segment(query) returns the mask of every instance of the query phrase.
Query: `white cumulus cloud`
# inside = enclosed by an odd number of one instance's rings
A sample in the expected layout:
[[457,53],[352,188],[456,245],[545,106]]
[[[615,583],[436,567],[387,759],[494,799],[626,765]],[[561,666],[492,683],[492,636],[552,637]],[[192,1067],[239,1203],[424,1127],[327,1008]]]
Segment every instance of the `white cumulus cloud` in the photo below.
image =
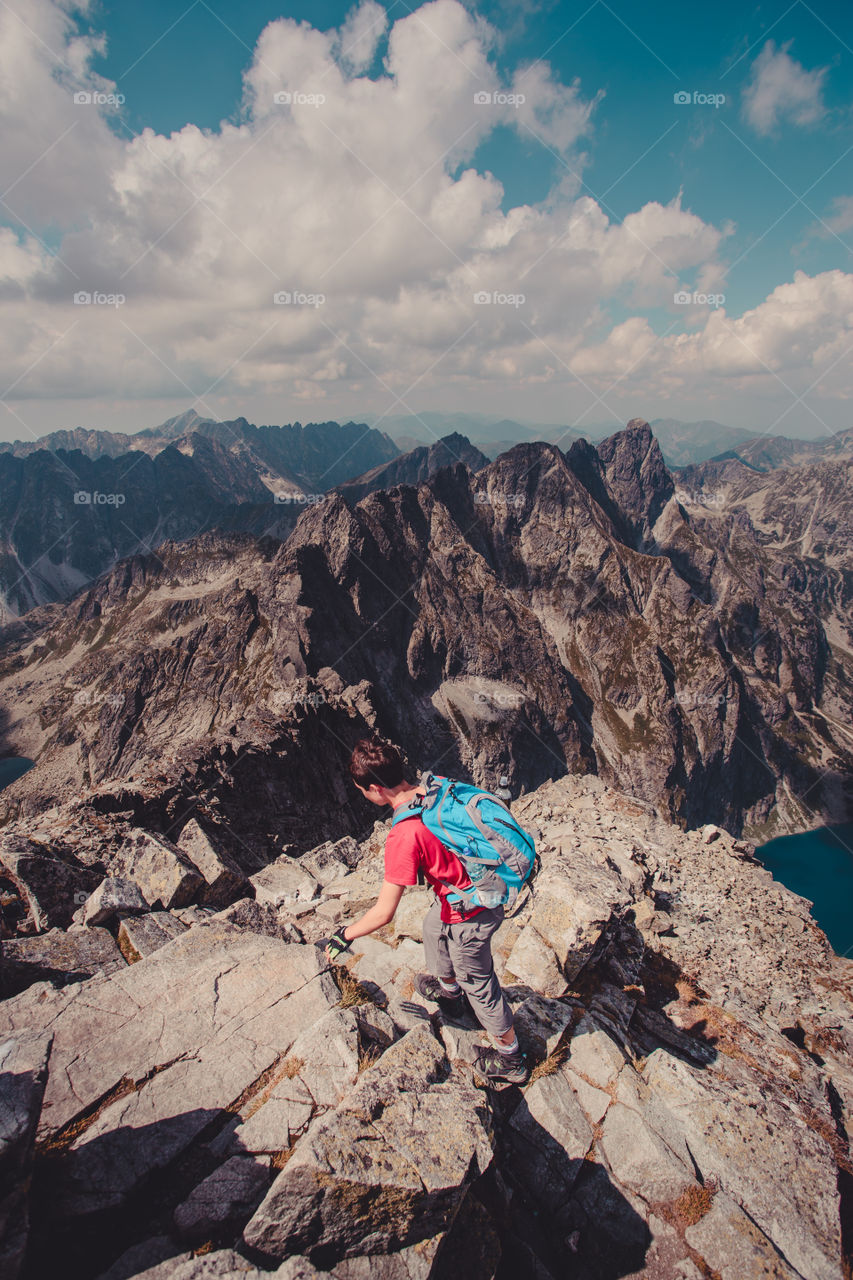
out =
[[[53,427],[80,421],[74,402],[116,407],[118,428],[122,407],[144,399],[198,406],[205,414],[287,420],[293,405],[322,403],[325,418],[405,411],[411,394],[490,407],[544,386],[605,398],[617,379],[621,396],[682,388],[707,397],[728,379],[758,381],[790,360],[812,381],[822,361],[830,366],[850,329],[850,276],[835,271],[811,278],[801,272],[740,319],[706,307],[676,308],[672,295],[686,284],[709,293],[723,278],[729,224],[715,227],[684,206],[681,192],[614,219],[579,185],[601,95],[593,86],[560,83],[545,62],[505,81],[494,62],[495,32],[457,0],[432,0],[388,25],[375,0],[362,0],[336,32],[281,18],[264,28],[245,73],[240,123],[124,136],[109,126],[110,105],[75,105],[73,93],[118,90],[88,71],[98,38],[81,40],[68,8],[42,0],[12,0],[0,9],[0,61],[4,70],[0,162],[11,183],[0,234],[0,357],[8,406],[26,423],[29,403],[56,405]],[[564,160],[546,200],[507,208],[500,179],[477,163],[477,148],[497,127],[510,125],[530,142],[531,131]],[[650,308],[671,317],[670,331],[657,333],[646,317],[629,313]],[[825,385],[841,388],[843,360]],[[17,417],[5,434],[25,434]]]
[[772,39],[768,39],[752,65],[750,77],[744,90],[742,106],[744,118],[759,134],[768,135],[784,118],[799,126],[813,125],[823,118],[825,111],[822,95],[827,68],[819,68],[810,71],[788,54],[791,41],[777,49]]

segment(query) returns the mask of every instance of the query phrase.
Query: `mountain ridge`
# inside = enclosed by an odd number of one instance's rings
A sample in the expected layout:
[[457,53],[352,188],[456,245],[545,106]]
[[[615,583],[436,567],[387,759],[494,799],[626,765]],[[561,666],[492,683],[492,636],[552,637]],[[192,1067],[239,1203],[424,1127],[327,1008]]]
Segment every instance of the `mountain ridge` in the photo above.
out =
[[[298,845],[307,837],[289,776],[295,752],[324,759],[316,785],[346,796],[346,757],[355,733],[376,725],[414,752],[423,768],[436,760],[488,784],[505,772],[523,790],[564,772],[594,773],[690,825],[717,820],[736,830],[801,829],[811,811],[828,821],[849,813],[853,756],[842,728],[853,707],[843,545],[839,565],[780,559],[746,511],[683,505],[647,423],[636,421],[597,451],[582,441],[566,454],[548,444],[520,445],[475,475],[457,462],[423,484],[373,492],[352,507],[339,492],[304,510],[286,540],[215,532],[122,562],[65,606],[36,611],[1,632],[0,696],[10,712],[1,745],[38,763],[3,793],[0,814],[37,813],[66,794],[85,792],[94,804],[127,809],[167,825],[200,792],[212,797],[222,761],[228,780],[217,802],[265,849],[265,808]],[[340,835],[355,811],[327,812],[328,836]]]

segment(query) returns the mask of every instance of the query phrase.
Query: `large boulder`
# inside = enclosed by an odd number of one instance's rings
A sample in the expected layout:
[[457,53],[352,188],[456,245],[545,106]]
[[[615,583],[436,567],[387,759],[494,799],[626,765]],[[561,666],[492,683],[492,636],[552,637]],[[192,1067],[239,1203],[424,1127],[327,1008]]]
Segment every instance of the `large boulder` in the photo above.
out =
[[261,870],[250,877],[258,903],[269,903],[276,907],[297,902],[309,902],[317,896],[319,891],[319,882],[302,867],[300,862],[284,854]]
[[185,932],[189,926],[167,911],[160,911],[122,920],[117,933],[117,942],[123,956],[128,963],[134,963],[157,950]]
[[[557,853],[543,868],[536,881],[530,926],[554,955],[559,969],[568,980],[574,979],[590,958],[594,948],[613,915],[622,911],[633,899],[627,882],[613,867],[589,857]],[[532,940],[527,944],[532,953]]]
[[205,886],[205,881],[190,859],[172,841],[137,828],[123,843],[117,852],[115,860],[116,868],[122,874],[134,880],[151,907],[166,910],[187,905],[196,899]]
[[324,1257],[326,1267],[347,1256],[390,1253],[435,1236],[449,1225],[471,1180],[488,1169],[493,1153],[491,1117],[485,1095],[461,1077],[450,1077],[445,1054],[426,1025],[410,1031],[371,1068],[335,1110],[313,1122],[244,1231],[245,1243],[271,1262],[298,1252]]
[[189,859],[198,870],[206,883],[197,897],[200,903],[216,908],[222,908],[247,894],[249,887],[247,878],[239,865],[216,837],[205,831],[193,817],[183,828],[176,845]]
[[82,923],[89,927],[107,924],[117,916],[133,915],[149,911],[150,906],[143,896],[136,882],[126,877],[105,877],[82,907]]
[[0,880],[6,880],[20,902],[20,918],[16,923],[20,933],[41,933],[55,926],[65,928],[70,924],[74,913],[94,889],[99,878],[96,873],[81,865],[68,853],[63,854],[44,843],[11,833],[0,840]]
[[46,981],[59,986],[82,981],[97,974],[108,974],[125,966],[125,961],[112,935],[104,928],[97,927],[90,930],[67,931],[57,928],[36,936],[7,939],[3,944],[2,995],[6,997],[20,993],[34,983]]
[[328,841],[305,854],[299,860],[301,866],[311,874],[321,886],[325,885],[346,876],[358,862],[360,855],[360,848],[352,837],[345,837],[335,842]]
[[196,926],[145,959],[110,976],[56,992],[48,999],[39,987],[0,1005],[0,1035],[42,1025],[54,1029],[54,1045],[40,1123],[42,1140],[70,1131],[73,1138],[57,1170],[51,1212],[66,1217],[124,1204],[140,1184],[172,1161],[230,1106],[260,1088],[300,1034],[338,1001],[340,994],[317,950],[253,934],[243,934],[226,925]]

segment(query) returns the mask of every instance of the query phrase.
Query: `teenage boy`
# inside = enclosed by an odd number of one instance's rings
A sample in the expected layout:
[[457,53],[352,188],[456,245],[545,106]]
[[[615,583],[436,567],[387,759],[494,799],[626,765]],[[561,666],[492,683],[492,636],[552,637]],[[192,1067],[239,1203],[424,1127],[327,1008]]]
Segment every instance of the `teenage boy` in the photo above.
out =
[[[334,961],[353,941],[390,923],[406,888],[419,882],[419,874],[433,889],[437,898],[424,918],[423,937],[428,973],[418,975],[414,984],[420,995],[438,1004],[445,1013],[457,1017],[469,1006],[495,1046],[478,1048],[475,1066],[482,1076],[524,1084],[529,1073],[514,1030],[511,1010],[496,975],[491,950],[491,938],[504,919],[504,907],[463,909],[447,901],[447,894],[472,883],[459,859],[428,830],[419,817],[410,817],[391,827],[385,842],[385,878],[376,903],[356,921],[344,927],[329,940],[325,955]],[[353,782],[367,799],[378,806],[390,805],[393,811],[410,803],[426,789],[407,780],[399,749],[375,736],[357,742],[348,768]]]

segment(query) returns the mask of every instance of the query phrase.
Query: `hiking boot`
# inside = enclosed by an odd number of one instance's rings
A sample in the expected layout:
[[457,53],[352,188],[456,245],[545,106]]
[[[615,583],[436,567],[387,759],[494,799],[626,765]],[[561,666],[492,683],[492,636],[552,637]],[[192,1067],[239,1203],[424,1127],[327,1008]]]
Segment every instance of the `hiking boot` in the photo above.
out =
[[478,1047],[475,1051],[474,1069],[488,1080],[501,1080],[520,1085],[528,1082],[529,1070],[525,1056],[520,1049],[511,1054],[503,1053],[492,1047]]
[[418,974],[414,981],[414,987],[419,994],[426,999],[437,1004],[444,1015],[452,1017],[462,1017],[468,1010],[469,1006],[465,994],[460,990],[458,994],[452,995],[445,992],[437,978],[427,974]]

